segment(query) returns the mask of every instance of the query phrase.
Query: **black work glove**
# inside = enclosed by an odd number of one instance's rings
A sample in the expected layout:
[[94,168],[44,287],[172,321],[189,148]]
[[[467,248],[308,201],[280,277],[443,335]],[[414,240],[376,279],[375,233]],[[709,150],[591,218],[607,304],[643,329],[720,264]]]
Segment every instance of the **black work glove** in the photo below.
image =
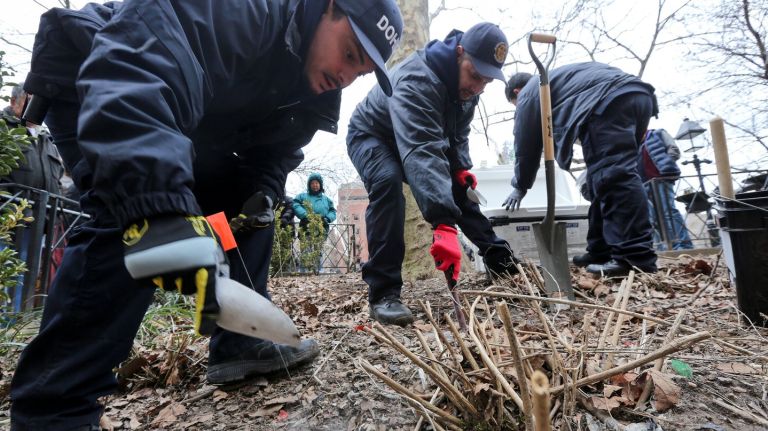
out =
[[233,232],[247,232],[267,227],[273,223],[275,219],[272,198],[260,191],[250,197],[244,204],[240,214],[235,218],[230,221],[230,226]]
[[166,215],[139,221],[128,226],[123,233],[125,265],[132,278],[148,285],[187,295],[197,294],[195,318],[195,330],[202,335],[212,334],[219,312],[215,289],[218,275],[228,277],[228,266],[212,228],[203,216]]
[[322,220],[323,224],[327,226],[328,225],[331,223],[330,219],[328,217],[324,216],[323,215]]

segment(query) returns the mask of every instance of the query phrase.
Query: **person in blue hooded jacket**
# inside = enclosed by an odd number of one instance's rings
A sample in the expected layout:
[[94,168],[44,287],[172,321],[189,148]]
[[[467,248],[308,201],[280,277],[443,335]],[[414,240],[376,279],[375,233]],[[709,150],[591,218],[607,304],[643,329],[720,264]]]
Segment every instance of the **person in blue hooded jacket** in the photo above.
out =
[[[572,158],[574,142],[580,141],[587,170],[586,186],[592,199],[588,214],[589,222],[587,253],[573,257],[573,264],[585,267],[588,272],[608,276],[624,276],[634,267],[646,272],[655,272],[657,256],[652,246],[652,231],[644,188],[637,169],[637,154],[651,118],[659,113],[653,86],[615,67],[596,62],[586,62],[566,65],[554,69],[549,73],[555,158],[561,169],[569,170]],[[539,168],[543,145],[539,89],[539,80],[524,71],[510,77],[506,90],[507,100],[516,106],[514,130],[515,162],[515,175],[511,182],[512,191],[504,203],[507,210],[516,211],[526,193],[532,186]]]
[[[307,192],[301,193],[294,197],[293,202],[293,209],[296,216],[299,220],[299,227],[306,229],[310,221],[308,215],[310,210],[321,218],[324,231],[324,235],[323,239],[327,238],[331,224],[336,218],[337,214],[332,200],[324,193],[323,178],[319,173],[313,173],[308,177],[307,184]],[[317,250],[312,246],[308,252],[317,252],[316,272],[322,271],[322,246]]]
[[516,273],[515,259],[507,242],[495,235],[489,220],[481,213],[478,205],[467,198],[466,187],[476,187],[477,181],[471,171],[468,137],[479,95],[494,78],[504,81],[502,68],[507,55],[507,39],[498,26],[487,22],[475,25],[465,32],[454,30],[443,40],[434,40],[399,64],[392,72],[393,95],[389,98],[375,87],[356,108],[351,118],[347,138],[348,153],[365,186],[369,199],[366,220],[369,260],[362,266],[362,276],[369,288],[370,316],[381,323],[406,325],[414,321],[411,312],[400,300],[403,279],[401,273],[405,250],[404,236],[405,210],[402,182],[407,182],[423,216],[433,227],[433,243],[430,251],[438,269],[449,272],[452,279],[459,279],[461,252],[456,225],[477,246],[490,273]]
[[[676,161],[680,158],[680,151],[671,135],[664,129],[650,129],[646,133],[639,151],[638,162],[638,169],[648,195],[650,218],[654,222],[654,242],[658,244],[659,250],[667,250],[667,244],[663,240],[662,232],[665,232],[672,250],[678,250],[693,249],[693,245],[683,217],[675,205],[675,184],[681,173]],[[658,215],[655,206],[656,202],[659,206]]]
[[103,408],[97,400],[117,389],[114,370],[127,356],[157,287],[197,295],[195,327],[202,334],[211,334],[207,380],[215,385],[289,368],[311,361],[320,351],[315,340],[305,339],[295,348],[228,332],[216,327],[216,285],[225,264],[213,231],[202,216],[224,211],[237,227],[236,238],[243,260],[231,255],[229,277],[269,298],[266,285],[274,228],[273,204],[283,195],[286,175],[303,160],[302,149],[318,130],[336,132],[342,90],[360,76],[374,71],[386,94],[392,90],[384,66],[402,32],[402,17],[394,0],[219,0],[215,1],[129,0],[124,3],[90,4],[80,11],[54,9],[43,15],[32,56],[31,72],[24,88],[34,96],[28,110],[38,119],[44,117],[82,195],[81,204],[92,219],[72,237],[46,303],[39,333],[22,352],[11,386],[11,430],[97,430]]
[[306,225],[309,221],[307,216],[308,212],[306,205],[308,203],[313,213],[321,217],[326,234],[328,233],[330,223],[336,220],[337,214],[333,202],[324,192],[323,177],[318,173],[313,173],[308,177],[307,184],[307,191],[296,195],[293,200],[293,208],[295,216],[300,220],[300,226]]

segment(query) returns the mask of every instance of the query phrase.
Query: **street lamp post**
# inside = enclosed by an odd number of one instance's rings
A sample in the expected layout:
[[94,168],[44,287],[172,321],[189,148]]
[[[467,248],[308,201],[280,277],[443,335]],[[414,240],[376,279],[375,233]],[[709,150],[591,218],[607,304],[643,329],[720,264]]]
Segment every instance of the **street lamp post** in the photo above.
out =
[[715,247],[720,245],[719,231],[715,223],[712,213],[711,206],[708,201],[708,197],[701,169],[701,164],[711,164],[713,161],[706,159],[700,159],[695,152],[703,146],[695,146],[693,139],[706,131],[705,129],[695,122],[685,117],[675,137],[676,140],[689,139],[691,147],[684,152],[694,152],[692,160],[687,160],[680,163],[683,165],[693,164],[699,181],[700,192],[694,193],[688,208],[696,208],[699,203],[697,200],[702,200],[701,204],[706,210],[706,224],[711,246]]

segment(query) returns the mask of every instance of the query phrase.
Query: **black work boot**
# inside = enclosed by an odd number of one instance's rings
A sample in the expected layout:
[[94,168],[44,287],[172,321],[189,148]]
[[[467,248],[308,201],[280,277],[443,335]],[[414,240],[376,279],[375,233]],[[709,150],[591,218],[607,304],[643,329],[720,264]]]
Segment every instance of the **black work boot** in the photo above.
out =
[[210,384],[225,384],[240,381],[252,376],[267,374],[282,370],[288,370],[309,362],[319,354],[320,350],[316,341],[312,339],[304,339],[297,348],[264,340],[260,340],[249,348],[234,356],[221,360],[212,355],[209,356],[209,363],[207,371],[207,379]]
[[611,260],[610,256],[598,256],[591,254],[589,252],[579,255],[575,255],[572,259],[573,264],[578,267],[586,267],[592,264],[603,264]]
[[609,259],[611,260],[601,264],[596,263],[588,265],[586,268],[587,272],[608,277],[615,277],[626,276],[632,268],[630,264],[622,260]]
[[370,315],[373,319],[383,324],[391,324],[398,325],[403,327],[412,323],[414,319],[412,314],[408,307],[403,304],[398,296],[394,295],[389,295],[373,303],[369,303]]

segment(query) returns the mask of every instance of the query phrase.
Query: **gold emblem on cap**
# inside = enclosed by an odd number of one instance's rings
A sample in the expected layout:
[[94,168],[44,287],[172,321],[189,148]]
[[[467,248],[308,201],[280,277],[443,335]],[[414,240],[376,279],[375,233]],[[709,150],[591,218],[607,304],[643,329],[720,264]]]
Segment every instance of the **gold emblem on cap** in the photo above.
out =
[[508,50],[507,44],[503,42],[499,42],[495,47],[494,52],[494,57],[497,62],[503,64],[505,59],[506,59]]

